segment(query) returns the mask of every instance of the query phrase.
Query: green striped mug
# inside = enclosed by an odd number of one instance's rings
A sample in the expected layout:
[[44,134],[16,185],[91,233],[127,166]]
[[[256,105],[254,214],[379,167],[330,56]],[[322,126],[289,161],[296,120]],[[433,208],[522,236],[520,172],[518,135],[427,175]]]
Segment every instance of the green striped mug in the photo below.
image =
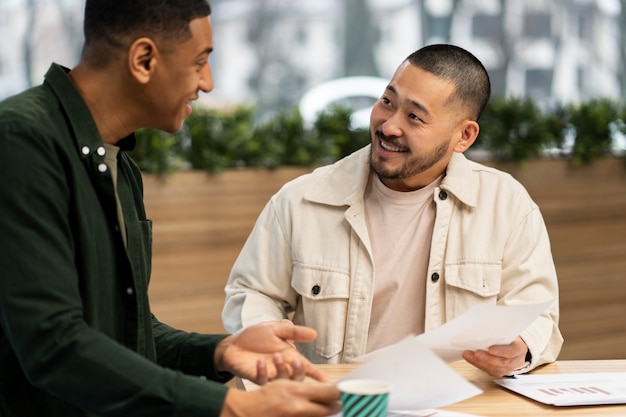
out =
[[383,417],[387,416],[388,410],[388,399],[391,389],[391,385],[383,381],[367,379],[342,380],[336,385],[340,392],[342,407],[343,417]]

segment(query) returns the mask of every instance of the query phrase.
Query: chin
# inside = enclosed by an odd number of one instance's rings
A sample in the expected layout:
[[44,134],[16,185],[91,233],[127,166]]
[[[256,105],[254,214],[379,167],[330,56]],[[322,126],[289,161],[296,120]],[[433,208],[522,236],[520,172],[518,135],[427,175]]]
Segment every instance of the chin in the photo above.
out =
[[173,122],[172,124],[162,126],[160,129],[166,132],[171,134],[175,134],[181,130],[183,126],[184,122],[184,119]]

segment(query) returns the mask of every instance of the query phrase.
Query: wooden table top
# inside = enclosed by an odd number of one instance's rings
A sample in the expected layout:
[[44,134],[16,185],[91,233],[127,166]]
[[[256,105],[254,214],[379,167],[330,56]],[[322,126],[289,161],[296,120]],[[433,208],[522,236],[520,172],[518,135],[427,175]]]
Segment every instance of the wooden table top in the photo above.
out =
[[[559,407],[543,404],[512,392],[496,384],[490,376],[463,361],[459,361],[449,365],[458,373],[483,391],[480,395],[440,408],[446,410],[488,417],[569,416],[626,416],[626,405],[604,405]],[[574,360],[572,361],[559,361],[546,365],[534,370],[532,374],[593,373],[598,372],[626,372],[626,360]],[[328,376],[331,382],[337,381],[344,375],[359,366],[354,364],[340,364],[336,365],[318,365]],[[246,382],[242,387],[246,389],[251,389]]]

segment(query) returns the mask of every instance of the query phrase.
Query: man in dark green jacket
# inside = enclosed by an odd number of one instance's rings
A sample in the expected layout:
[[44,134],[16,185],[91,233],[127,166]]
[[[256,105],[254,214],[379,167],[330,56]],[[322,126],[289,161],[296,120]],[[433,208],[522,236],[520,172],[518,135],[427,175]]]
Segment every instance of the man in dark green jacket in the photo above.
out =
[[[161,324],[150,312],[147,293],[151,261],[151,223],[144,212],[141,173],[125,152],[134,146],[134,130],[147,126],[175,132],[191,110],[190,102],[213,87],[208,57],[213,47],[209,4],[204,0],[87,0],[85,12],[85,45],[80,63],[71,70],[52,64],[43,84],[0,103],[0,415],[9,417],[136,416],[321,416],[338,412],[338,391],[328,384],[305,384],[295,381],[307,375],[323,381],[326,377],[296,352],[291,342],[313,340],[314,331],[287,323],[261,324],[235,336],[190,334]],[[222,385],[234,373],[261,383],[278,378],[252,393],[235,390]]]

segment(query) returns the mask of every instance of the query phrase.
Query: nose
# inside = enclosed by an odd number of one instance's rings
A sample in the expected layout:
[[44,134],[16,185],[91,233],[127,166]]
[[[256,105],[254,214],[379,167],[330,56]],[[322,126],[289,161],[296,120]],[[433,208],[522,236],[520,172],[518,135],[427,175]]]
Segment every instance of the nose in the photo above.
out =
[[380,128],[382,132],[385,136],[397,137],[402,135],[401,120],[400,115],[398,111],[396,111],[387,115],[386,120],[383,120],[380,124]]
[[213,90],[214,85],[213,81],[211,68],[208,62],[202,69],[200,75],[199,85],[199,89],[206,93],[207,93]]

